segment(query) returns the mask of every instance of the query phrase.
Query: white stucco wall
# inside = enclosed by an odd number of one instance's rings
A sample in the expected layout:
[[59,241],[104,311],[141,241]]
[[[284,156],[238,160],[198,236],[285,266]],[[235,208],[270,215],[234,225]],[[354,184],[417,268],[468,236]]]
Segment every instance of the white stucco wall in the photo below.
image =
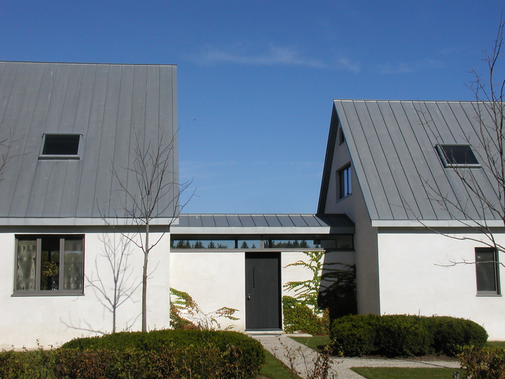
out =
[[[91,331],[111,332],[112,326],[112,314],[100,303],[96,293],[85,278],[84,296],[13,296],[15,267],[15,234],[35,234],[35,231],[25,229],[21,232],[12,231],[0,233],[0,242],[3,260],[0,266],[0,307],[2,311],[2,320],[0,324],[0,348],[22,347],[33,348],[39,343],[44,346],[61,344],[75,337],[97,335]],[[149,264],[151,275],[148,284],[148,311],[147,320],[149,329],[161,329],[169,326],[169,268],[170,262],[169,235],[165,234],[159,244],[151,251]],[[110,228],[84,228],[68,230],[58,227],[57,234],[81,234],[85,236],[84,254],[85,275],[89,278],[97,278],[97,270],[95,266],[95,259],[98,264],[104,286],[109,292],[112,287],[111,273],[104,258],[99,256],[103,248],[103,243],[100,239]],[[141,286],[118,310],[117,330],[141,330]],[[130,260],[130,266],[133,271],[131,280],[138,284],[142,277],[143,254],[136,247]],[[150,233],[153,239],[162,236],[158,233]]]
[[[379,284],[377,250],[377,228],[372,227],[369,215],[364,201],[359,182],[355,174],[347,146],[346,142],[340,145],[336,144],[332,165],[332,169],[329,181],[327,198],[325,208],[325,213],[334,214],[346,214],[355,224],[354,245],[355,249],[356,275],[357,295],[358,313],[363,314],[373,313],[380,314],[381,308],[379,293]],[[351,161],[351,172],[352,194],[342,199],[337,199],[338,187],[338,170],[349,163]]]
[[[505,325],[502,320],[505,313],[505,299],[501,296],[477,296],[475,264],[459,264],[449,267],[444,267],[452,262],[475,261],[475,248],[484,245],[468,240],[460,241],[423,230],[409,230],[402,232],[395,230],[384,230],[379,233],[379,254],[381,314],[405,314],[450,316],[470,319],[485,327],[488,332],[490,340],[505,340]],[[505,269],[500,266],[500,278],[505,279]],[[505,236],[499,236],[501,243],[505,243]],[[500,255],[502,262],[505,257]],[[479,239],[478,235],[471,236]]]
[[218,319],[222,329],[230,327],[234,330],[245,330],[245,254],[241,252],[182,252],[172,251],[171,256],[170,283],[171,287],[189,294],[195,301],[204,313],[213,312],[223,307],[233,308],[238,310],[233,316],[239,320]]
[[[188,293],[205,313],[212,312],[224,306],[239,310],[233,315],[240,319],[235,321],[222,318],[218,320],[222,328],[230,327],[234,330],[245,331],[246,300],[245,289],[245,252],[190,252],[172,251],[171,260],[170,281],[173,288]],[[288,266],[300,260],[307,260],[307,256],[302,252],[281,252],[281,281],[282,285],[290,281],[304,281],[312,278],[312,272],[301,266]],[[347,264],[354,264],[354,252],[335,252],[327,254],[325,262],[341,262]],[[293,292],[282,288],[282,296],[287,295],[293,296]]]

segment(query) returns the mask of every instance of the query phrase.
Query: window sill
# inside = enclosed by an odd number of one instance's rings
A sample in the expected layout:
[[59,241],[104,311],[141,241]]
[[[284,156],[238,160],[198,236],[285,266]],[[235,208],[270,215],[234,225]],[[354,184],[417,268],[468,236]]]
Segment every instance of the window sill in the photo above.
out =
[[39,155],[38,158],[40,160],[80,160],[80,156],[78,155]]
[[502,295],[497,293],[478,293],[477,292],[476,297],[502,297]]
[[45,297],[52,296],[56,297],[63,296],[84,296],[84,293],[81,291],[16,291],[10,296],[13,297]]

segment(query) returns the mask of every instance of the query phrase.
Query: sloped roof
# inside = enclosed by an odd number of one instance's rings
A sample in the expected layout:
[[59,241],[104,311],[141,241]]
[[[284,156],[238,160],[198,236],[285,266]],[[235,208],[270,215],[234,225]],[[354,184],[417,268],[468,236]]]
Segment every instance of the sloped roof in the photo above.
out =
[[[100,223],[102,217],[123,217],[122,203],[129,207],[111,174],[111,167],[115,167],[123,182],[134,192],[136,187],[132,175],[127,176],[127,169],[132,167],[132,153],[135,145],[134,128],[141,133],[142,142],[156,139],[161,127],[167,141],[174,140],[167,182],[178,183],[176,73],[176,65],[154,65],[0,62],[0,141],[10,137],[12,158],[2,175],[0,211],[0,224],[87,224]],[[50,133],[80,133],[79,159],[38,159],[44,135]],[[174,215],[175,202],[160,215],[160,219]],[[177,198],[178,190],[177,185],[170,190],[169,198]]]
[[175,234],[286,234],[350,234],[354,233],[354,223],[345,215],[282,214],[181,214],[179,218],[179,224],[171,228],[171,232]]
[[[497,225],[504,226],[497,216],[484,209],[476,198],[469,192],[453,169],[444,167],[436,149],[436,144],[470,144],[481,164],[484,157],[476,111],[481,110],[484,119],[489,119],[486,107],[474,102],[446,101],[384,101],[362,100],[335,100],[318,211],[323,213],[326,200],[326,193],[334,151],[337,143],[337,128],[342,128],[351,158],[353,168],[363,195],[370,218],[375,225],[406,225],[403,221],[416,221],[421,220],[451,226],[451,220],[498,220]],[[459,171],[468,178],[473,175],[488,200],[499,204],[494,186],[496,182],[485,166],[480,168],[464,168]],[[436,200],[441,200],[437,193],[448,199],[441,204]],[[457,210],[464,209],[466,214]]]

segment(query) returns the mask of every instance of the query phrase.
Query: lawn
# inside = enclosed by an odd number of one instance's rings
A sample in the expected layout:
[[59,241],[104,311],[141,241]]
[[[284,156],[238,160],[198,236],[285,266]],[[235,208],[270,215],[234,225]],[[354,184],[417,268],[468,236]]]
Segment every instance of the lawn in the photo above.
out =
[[294,340],[300,343],[313,349],[313,350],[321,352],[330,342],[330,337],[328,336],[314,336],[310,337],[290,337]]
[[[266,350],[265,351],[265,364],[260,371],[260,376],[269,378],[282,379],[289,379],[293,378],[289,369],[279,360],[276,357]],[[301,379],[297,374],[296,378]]]

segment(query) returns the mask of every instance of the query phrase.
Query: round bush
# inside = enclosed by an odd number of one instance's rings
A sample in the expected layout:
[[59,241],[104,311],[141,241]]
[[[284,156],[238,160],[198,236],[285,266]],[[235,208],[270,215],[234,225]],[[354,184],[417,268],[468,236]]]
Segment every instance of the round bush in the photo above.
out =
[[458,354],[465,345],[483,346],[487,339],[487,334],[484,328],[469,320],[447,317],[425,317],[406,315],[388,315],[384,316],[370,315],[345,316],[334,321],[331,327],[332,348],[334,352],[348,356],[371,355],[382,355],[390,357],[402,356],[423,355],[434,353],[441,353],[451,356]]

